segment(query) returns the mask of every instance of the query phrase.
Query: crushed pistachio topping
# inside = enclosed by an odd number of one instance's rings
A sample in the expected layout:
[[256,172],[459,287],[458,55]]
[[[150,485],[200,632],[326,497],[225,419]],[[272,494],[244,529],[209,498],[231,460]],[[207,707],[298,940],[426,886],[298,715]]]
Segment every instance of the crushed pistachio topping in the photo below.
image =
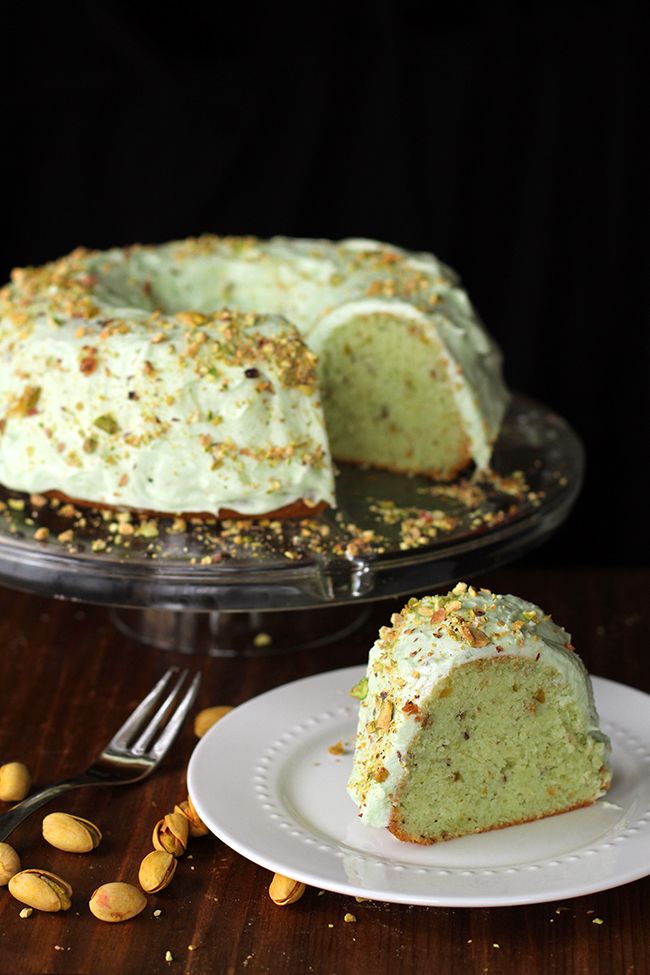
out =
[[7,315],[18,325],[25,325],[31,315],[48,313],[53,327],[58,327],[57,315],[68,318],[88,318],[97,313],[98,309],[92,298],[92,288],[97,279],[87,271],[87,264],[92,252],[79,247],[68,256],[40,267],[15,268],[11,276],[11,284],[0,293],[0,315]]
[[381,704],[376,722],[377,727],[383,731],[388,730],[392,722],[393,710],[393,705],[390,700],[386,699]]
[[7,412],[7,417],[26,417],[34,414],[40,398],[41,392],[41,386],[26,385],[23,390],[20,396],[12,402]]
[[364,676],[349,690],[350,695],[361,701],[366,698],[368,691],[368,678]]
[[328,747],[328,752],[333,755],[339,756],[344,754],[344,746],[341,740]]
[[[117,433],[119,429],[119,425],[113,414],[106,414],[96,418],[93,422],[94,425],[106,433],[111,434]],[[91,450],[86,452],[92,452],[92,448]]]

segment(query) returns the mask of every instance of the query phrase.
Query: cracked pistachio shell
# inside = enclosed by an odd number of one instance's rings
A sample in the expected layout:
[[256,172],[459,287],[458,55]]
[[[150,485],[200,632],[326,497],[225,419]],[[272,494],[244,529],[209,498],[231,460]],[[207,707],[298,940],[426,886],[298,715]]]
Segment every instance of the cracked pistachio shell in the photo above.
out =
[[197,714],[194,720],[194,733],[200,739],[212,726],[229,712],[234,709],[230,706],[220,705],[222,706],[215,706],[204,709]]
[[0,800],[8,802],[18,802],[23,800],[28,794],[31,787],[31,776],[29,771],[23,763],[19,762],[10,762],[0,766]]
[[9,882],[8,888],[10,893],[14,898],[30,907],[46,912],[56,912],[60,910],[68,910],[71,905],[72,888],[66,881],[54,874],[47,871],[35,869],[28,869],[15,874]]
[[138,877],[140,885],[146,893],[155,893],[165,888],[171,883],[177,867],[177,860],[171,854],[161,850],[154,850],[144,857],[141,863]]
[[269,888],[269,896],[276,905],[281,906],[285,906],[293,903],[299,900],[305,892],[306,888],[304,884],[276,873],[274,876]]
[[208,835],[209,831],[207,826],[203,823],[194,807],[190,797],[174,807],[174,812],[180,813],[188,819],[189,825],[189,837],[195,838]]
[[16,851],[8,844],[4,842],[0,842],[0,886],[6,886],[12,877],[20,871],[21,867],[20,859]]
[[130,919],[143,911],[147,903],[147,898],[141,890],[130,884],[122,882],[111,882],[101,886],[92,893],[89,903],[90,910],[94,916],[100,920],[111,923],[116,923]]
[[55,812],[44,817],[42,825],[42,834],[45,840],[52,846],[62,851],[78,853],[90,852],[98,846],[102,838],[102,834],[96,825],[91,822],[67,813]]
[[189,822],[186,816],[179,812],[174,812],[167,815],[155,825],[152,836],[152,843],[155,850],[162,850],[176,857],[184,855],[187,847],[189,831]]

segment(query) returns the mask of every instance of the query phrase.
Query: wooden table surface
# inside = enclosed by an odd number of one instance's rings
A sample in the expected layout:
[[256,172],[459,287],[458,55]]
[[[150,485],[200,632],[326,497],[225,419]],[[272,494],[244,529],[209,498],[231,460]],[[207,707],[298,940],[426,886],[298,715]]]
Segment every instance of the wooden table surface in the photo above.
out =
[[[614,975],[650,972],[650,878],[609,891],[560,902],[499,909],[424,908],[374,902],[357,903],[354,898],[310,889],[297,904],[280,909],[266,895],[271,876],[211,836],[195,841],[169,889],[150,898],[145,912],[127,923],[111,925],[94,920],[87,907],[89,893],[101,883],[117,879],[136,882],[139,862],[148,850],[153,823],[185,796],[184,772],[195,741],[189,720],[162,768],[142,784],[123,789],[75,791],[45,810],[63,809],[97,822],[105,834],[101,846],[91,855],[64,854],[47,846],[40,836],[41,813],[36,813],[10,837],[25,866],[47,868],[64,876],[74,886],[73,906],[68,912],[19,918],[20,904],[0,889],[0,975],[31,973],[138,973],[270,973],[274,975],[351,975],[407,972]],[[104,609],[48,600],[0,590],[0,761],[23,760],[31,769],[37,787],[82,770],[168,664],[188,664],[204,673],[196,710],[212,704],[238,704],[263,691],[296,678],[363,661],[377,629],[399,605],[379,603],[362,631],[338,644],[315,651],[256,659],[189,657],[142,646],[118,634]],[[648,606],[650,571],[532,570],[509,568],[470,581],[500,591],[510,591],[539,603],[572,632],[576,647],[592,672],[650,692],[650,613]],[[357,923],[344,923],[346,912],[355,914]]]

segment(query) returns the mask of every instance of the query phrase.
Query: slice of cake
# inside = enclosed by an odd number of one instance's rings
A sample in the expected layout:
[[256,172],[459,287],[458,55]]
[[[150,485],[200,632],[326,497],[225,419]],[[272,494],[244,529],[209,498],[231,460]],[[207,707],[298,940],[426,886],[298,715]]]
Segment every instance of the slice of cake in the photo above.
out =
[[511,595],[497,595],[459,583],[448,595],[413,599],[383,628],[370,653],[367,674],[352,691],[361,701],[353,770],[347,787],[365,825],[387,827],[398,839],[426,844],[541,818],[591,804],[610,787],[609,740],[600,730],[589,675],[573,648],[569,634],[533,604]]

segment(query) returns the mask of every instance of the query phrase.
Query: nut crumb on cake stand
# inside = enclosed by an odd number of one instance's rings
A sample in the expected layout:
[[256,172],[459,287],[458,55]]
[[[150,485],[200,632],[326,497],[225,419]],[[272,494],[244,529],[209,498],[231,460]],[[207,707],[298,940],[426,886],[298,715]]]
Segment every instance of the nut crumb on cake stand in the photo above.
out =
[[[87,509],[37,496],[0,491],[0,579],[4,584],[42,594],[122,607],[124,628],[137,637],[164,647],[203,652],[268,653],[287,649],[271,631],[276,610],[310,609],[309,613],[292,613],[292,628],[302,631],[297,643],[306,647],[329,633],[350,632],[365,602],[435,588],[511,560],[545,539],[566,517],[580,488],[583,469],[582,445],[565,421],[534,401],[515,394],[494,454],[495,474],[475,480],[467,477],[442,485],[428,479],[342,465],[337,476],[338,512],[328,509],[312,519],[207,521],[177,517],[162,519],[109,510]],[[255,646],[255,638],[261,631],[271,635],[271,643]],[[345,607],[346,620],[337,625],[335,607]]]

